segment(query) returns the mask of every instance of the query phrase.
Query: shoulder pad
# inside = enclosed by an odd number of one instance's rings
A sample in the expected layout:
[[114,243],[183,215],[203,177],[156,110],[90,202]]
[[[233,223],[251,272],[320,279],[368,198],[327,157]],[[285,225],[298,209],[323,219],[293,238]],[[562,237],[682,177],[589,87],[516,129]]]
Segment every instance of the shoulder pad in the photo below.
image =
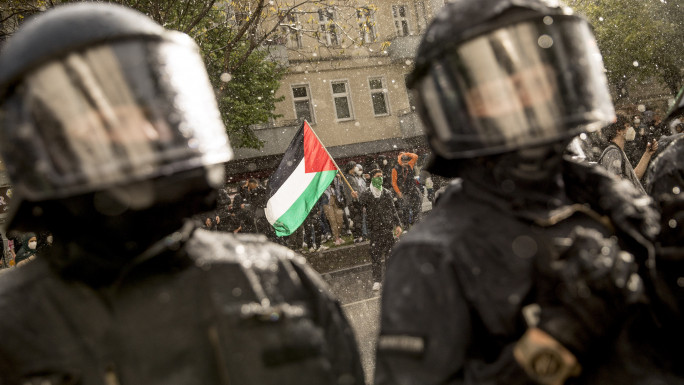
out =
[[200,265],[224,262],[246,264],[253,268],[268,269],[274,261],[289,260],[299,263],[305,263],[304,258],[287,248],[268,241],[264,235],[258,234],[243,234],[237,235],[230,233],[219,232],[197,229],[188,240],[185,247],[189,256]]

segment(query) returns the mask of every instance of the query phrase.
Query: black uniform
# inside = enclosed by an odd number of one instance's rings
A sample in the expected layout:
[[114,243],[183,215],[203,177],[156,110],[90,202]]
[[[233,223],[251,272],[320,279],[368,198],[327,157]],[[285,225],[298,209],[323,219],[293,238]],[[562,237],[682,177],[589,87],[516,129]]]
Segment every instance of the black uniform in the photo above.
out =
[[245,199],[249,204],[249,210],[255,224],[256,232],[267,235],[272,240],[276,237],[272,227],[269,223],[265,216],[264,210],[268,199],[268,194],[265,188],[261,186],[258,186],[251,190],[247,189]]
[[184,218],[216,208],[215,190],[225,185],[225,163],[234,156],[198,46],[185,34],[167,30],[142,13],[114,4],[83,2],[52,8],[26,22],[3,44],[0,60],[0,150],[16,194],[6,225],[18,230],[52,231],[56,242],[32,263],[3,275],[0,286],[0,384],[222,384],[363,384],[363,376],[354,338],[337,302],[330,295],[321,279],[295,254],[256,235],[239,236],[183,226]]
[[230,221],[231,213],[229,208],[231,204],[231,199],[226,189],[223,188],[218,190],[217,203],[216,214],[219,218],[219,222],[217,225],[217,229],[221,231],[229,231],[233,230]]
[[[0,384],[48,383],[105,384],[363,384],[363,375],[352,332],[337,303],[321,285],[320,280],[302,258],[282,247],[266,243],[262,236],[246,235],[236,236],[185,227],[184,231],[157,243],[145,257],[130,265],[113,285],[95,289],[78,282],[66,281],[53,271],[44,259],[4,276],[0,285]],[[56,244],[54,252],[65,251]]]
[[374,282],[382,282],[382,259],[386,258],[395,242],[393,232],[396,227],[401,225],[399,217],[393,201],[393,194],[387,189],[383,188],[379,197],[375,197],[370,188],[359,195],[359,202],[366,210],[370,243],[370,251],[372,267],[372,274]]
[[[512,357],[512,347],[529,326],[524,315],[533,313],[535,297],[534,265],[539,258],[556,253],[575,227],[592,228],[607,236],[614,234],[613,229],[625,240],[632,224],[618,217],[628,211],[632,222],[641,225],[655,220],[651,211],[625,198],[613,180],[601,170],[567,162],[565,177],[569,200],[550,208],[543,194],[534,199],[529,196],[506,196],[482,183],[468,179],[449,187],[430,216],[407,235],[393,250],[387,267],[376,369],[376,384],[434,384],[489,383],[514,384],[531,382]],[[590,378],[595,375],[591,368],[585,368],[583,381],[591,384]],[[627,370],[612,383],[624,383],[629,377]],[[608,192],[609,199],[598,200],[598,191]],[[587,358],[587,362],[600,362],[601,353],[596,352],[596,357]],[[641,253],[640,243],[630,239],[630,243]]]

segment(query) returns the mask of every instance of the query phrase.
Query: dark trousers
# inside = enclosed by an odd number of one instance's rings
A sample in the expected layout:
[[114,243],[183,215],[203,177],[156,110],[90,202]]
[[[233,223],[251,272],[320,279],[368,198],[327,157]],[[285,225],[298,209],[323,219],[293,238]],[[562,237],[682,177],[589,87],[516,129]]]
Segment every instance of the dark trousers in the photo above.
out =
[[399,215],[403,226],[408,229],[409,225],[415,224],[418,220],[421,211],[422,197],[418,192],[410,194],[406,194],[402,200],[401,198],[401,209]]
[[392,228],[380,231],[370,231],[370,246],[371,265],[373,282],[382,282],[383,273],[383,262],[389,257],[389,253],[395,242],[392,232]]
[[348,206],[350,215],[350,219],[353,221],[353,225],[351,229],[353,236],[353,238],[357,238],[362,237],[363,233],[363,207],[358,202],[354,202]]
[[322,235],[319,216],[309,216],[293,235],[296,248],[298,248],[305,242],[311,247],[317,248],[321,245]]

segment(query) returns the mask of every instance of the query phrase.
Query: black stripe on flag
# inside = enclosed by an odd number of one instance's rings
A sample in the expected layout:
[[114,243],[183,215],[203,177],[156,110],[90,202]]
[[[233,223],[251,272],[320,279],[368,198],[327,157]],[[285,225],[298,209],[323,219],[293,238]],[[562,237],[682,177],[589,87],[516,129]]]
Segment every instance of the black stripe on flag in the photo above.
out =
[[290,176],[304,157],[304,124],[302,123],[301,127],[294,136],[283,156],[283,157],[278,167],[269,180],[269,199],[278,191],[283,184]]

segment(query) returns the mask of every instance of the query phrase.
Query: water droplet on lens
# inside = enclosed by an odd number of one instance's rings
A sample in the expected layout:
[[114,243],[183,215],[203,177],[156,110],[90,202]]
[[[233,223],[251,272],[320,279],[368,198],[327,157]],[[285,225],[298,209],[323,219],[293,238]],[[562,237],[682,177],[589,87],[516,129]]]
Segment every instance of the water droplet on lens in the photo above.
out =
[[515,238],[512,243],[512,247],[513,253],[517,256],[521,258],[530,258],[534,256],[538,251],[538,247],[536,241],[532,238],[526,235],[522,235]]
[[546,49],[551,47],[553,44],[553,39],[548,35],[543,35],[538,38],[538,45],[542,48]]

